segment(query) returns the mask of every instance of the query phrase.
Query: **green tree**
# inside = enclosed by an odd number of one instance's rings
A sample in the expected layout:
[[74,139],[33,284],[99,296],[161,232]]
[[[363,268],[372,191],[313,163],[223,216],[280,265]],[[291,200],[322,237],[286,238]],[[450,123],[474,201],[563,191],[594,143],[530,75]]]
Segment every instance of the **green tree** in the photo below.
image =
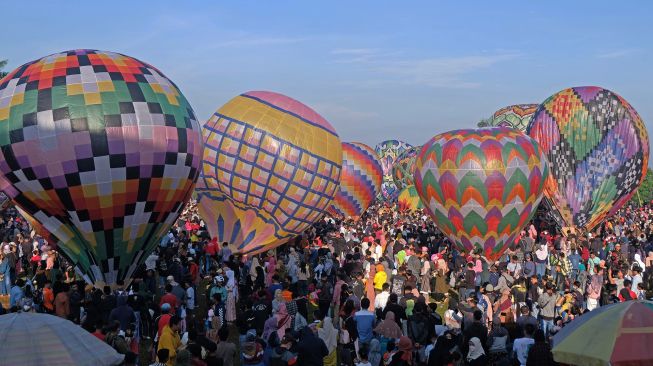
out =
[[0,78],[2,78],[7,75],[7,72],[3,72],[2,69],[6,66],[7,62],[7,60],[0,60]]
[[486,118],[488,119],[483,119],[477,123],[477,127],[481,128],[486,127],[492,126],[491,125],[492,118]]
[[640,206],[640,200],[642,204],[653,201],[653,173],[649,166],[648,172],[644,180],[641,185],[631,199],[630,202],[633,206]]

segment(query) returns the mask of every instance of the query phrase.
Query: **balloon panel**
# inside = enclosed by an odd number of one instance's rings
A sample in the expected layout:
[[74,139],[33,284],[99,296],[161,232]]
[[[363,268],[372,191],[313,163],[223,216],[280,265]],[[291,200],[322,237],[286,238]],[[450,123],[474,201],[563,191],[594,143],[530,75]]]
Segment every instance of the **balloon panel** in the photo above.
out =
[[490,122],[490,126],[503,127],[513,128],[525,132],[532,117],[539,105],[537,104],[519,104],[505,107],[495,112]]
[[383,173],[381,165],[378,157],[372,148],[364,144],[355,142],[351,143],[342,143],[343,159],[341,176],[339,189],[328,212],[335,216],[344,217],[360,216],[369,206],[380,192]]
[[398,199],[398,206],[401,211],[405,210],[409,210],[413,211],[420,210],[424,208],[424,206],[414,185],[409,185],[402,189],[399,194]]
[[413,185],[413,180],[415,161],[417,154],[421,148],[421,145],[416,147],[412,147],[403,152],[397,159],[393,165],[392,170],[393,180],[397,188],[401,190],[410,185]]
[[248,253],[300,234],[317,220],[330,204],[338,189],[342,160],[341,143],[333,127],[313,110],[292,98],[277,93],[256,91],[242,94],[234,98],[214,113],[205,126],[203,135],[205,144],[201,183],[197,190],[201,211],[206,214],[205,220],[212,235],[233,245],[238,252]]
[[403,152],[412,147],[411,145],[399,140],[387,140],[380,143],[375,146],[375,151],[381,160],[384,175],[382,183],[381,194],[379,198],[388,201],[393,201],[398,196],[398,190],[393,180],[392,171],[392,166],[397,159]]
[[415,186],[422,201],[437,225],[457,246],[468,251],[477,248],[481,248],[489,259],[497,259],[531,218],[541,199],[548,172],[548,164],[541,149],[535,141],[517,130],[506,128],[456,130],[435,136],[421,149],[416,161]]
[[615,212],[630,199],[643,180],[647,170],[649,154],[649,144],[647,130],[641,118],[628,102],[614,92],[598,87],[577,87],[564,90],[550,97],[541,104],[534,116],[528,130],[529,135],[539,142],[551,165],[552,179],[545,192],[548,201],[555,209],[553,213],[559,225],[565,227],[573,226],[592,229],[601,223],[610,212]]
[[192,191],[199,169],[201,147],[200,128],[190,105],[174,83],[153,66],[119,53],[90,50],[74,50],[54,54],[21,66],[0,81],[0,188],[24,210],[60,240],[60,248],[86,276],[87,281],[112,283],[129,277],[175,220]]

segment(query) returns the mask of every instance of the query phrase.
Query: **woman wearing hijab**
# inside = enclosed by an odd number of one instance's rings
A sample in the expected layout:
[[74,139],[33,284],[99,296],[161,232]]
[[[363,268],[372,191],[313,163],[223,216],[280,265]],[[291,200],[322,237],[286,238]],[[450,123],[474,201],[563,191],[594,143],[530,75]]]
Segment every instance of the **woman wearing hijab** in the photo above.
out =
[[439,336],[434,347],[429,354],[428,361],[428,366],[444,366],[449,364],[450,359],[452,351],[457,347],[457,342],[456,338],[451,331],[446,331],[443,335]]
[[478,337],[474,337],[469,340],[469,350],[466,359],[466,364],[470,366],[482,366],[486,365],[486,356],[484,350]]
[[286,303],[281,303],[278,310],[274,316],[277,320],[277,332],[279,340],[283,339],[284,335],[286,334],[286,330],[290,328],[292,324],[292,320],[291,316],[287,313]]
[[277,261],[273,254],[268,257],[268,258],[266,266],[266,272],[267,274],[265,280],[265,286],[269,287],[270,286],[272,282],[272,278],[274,275],[276,271],[276,267]]
[[412,366],[413,364],[412,353],[413,355],[413,344],[410,338],[406,336],[401,336],[397,345],[397,352],[391,355],[389,361],[388,366]]
[[285,301],[283,298],[282,291],[281,289],[277,289],[274,294],[274,298],[272,301],[272,312],[275,313],[278,311],[281,304],[285,303]]
[[262,335],[262,339],[267,342],[271,334],[277,332],[278,328],[278,320],[275,314],[273,316],[267,319],[264,325],[264,329]]
[[323,340],[328,350],[328,355],[324,357],[324,366],[335,366],[337,363],[337,355],[336,351],[337,345],[337,331],[333,325],[333,320],[327,316],[322,321],[321,325],[318,329],[318,334],[319,338]]
[[371,366],[382,366],[382,353],[380,343],[378,339],[372,339],[370,343],[368,355],[368,362],[369,362]]
[[386,313],[385,319],[382,321],[374,328],[374,332],[379,335],[387,338],[394,339],[400,338],[402,336],[402,332],[395,319],[395,315],[391,310]]
[[227,268],[226,272],[227,280],[226,289],[227,293],[225,318],[227,322],[234,322],[236,319],[236,309],[237,293],[238,289],[237,285],[235,281],[235,274],[233,270]]
[[367,310],[374,311],[373,306],[375,298],[374,281],[376,273],[376,267],[371,265],[370,266],[369,275],[365,284],[365,289],[366,297],[371,300],[370,301],[371,306],[369,306],[373,309],[365,309]]

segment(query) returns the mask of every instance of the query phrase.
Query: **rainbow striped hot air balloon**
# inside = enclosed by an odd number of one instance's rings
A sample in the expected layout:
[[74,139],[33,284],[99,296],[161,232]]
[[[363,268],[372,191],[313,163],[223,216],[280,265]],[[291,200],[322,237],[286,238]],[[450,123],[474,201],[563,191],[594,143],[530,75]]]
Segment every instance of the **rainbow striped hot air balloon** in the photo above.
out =
[[361,215],[369,206],[380,192],[383,173],[382,168],[377,155],[372,148],[362,143],[355,142],[349,143],[344,142],[342,146],[343,155],[342,170],[340,178],[340,187],[328,211],[331,215],[345,217],[352,217]]
[[420,210],[424,208],[424,206],[414,185],[409,185],[402,189],[400,192],[397,200],[400,211],[408,210],[413,211]]
[[437,225],[459,248],[469,251],[476,248],[481,249],[490,260],[497,259],[531,218],[541,199],[545,183],[549,173],[547,162],[538,144],[531,138],[516,130],[503,127],[477,130],[470,129],[447,132],[436,136],[423,146],[416,160],[415,186],[426,208]]
[[221,241],[229,242],[235,251],[241,253],[255,253],[273,248],[302,233],[316,221],[330,204],[338,189],[342,160],[342,151],[340,139],[331,124],[306,105],[289,97],[272,92],[254,91],[236,96],[215,112],[204,127],[203,133],[205,145],[201,173],[196,190],[200,215],[204,218],[211,235]]
[[417,147],[412,147],[406,150],[397,158],[392,167],[392,172],[393,180],[398,190],[402,190],[406,187],[414,184],[413,178],[414,174],[415,161],[418,153],[422,146],[415,146]]

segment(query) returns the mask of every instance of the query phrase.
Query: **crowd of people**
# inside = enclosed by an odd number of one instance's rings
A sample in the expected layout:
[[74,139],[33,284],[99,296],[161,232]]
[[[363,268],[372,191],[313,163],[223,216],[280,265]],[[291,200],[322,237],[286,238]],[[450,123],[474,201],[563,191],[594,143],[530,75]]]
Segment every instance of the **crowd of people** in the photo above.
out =
[[0,255],[0,294],[9,296],[9,306],[0,312],[45,312],[71,320],[125,355],[125,364],[182,365],[244,365],[273,366],[282,365],[413,366],[428,365],[554,365],[550,340],[560,329],[585,312],[611,303],[652,298],[653,282],[653,207],[623,209],[592,232],[565,230],[564,235],[546,222],[531,222],[500,259],[491,261],[479,251],[466,252],[452,245],[423,212],[399,212],[395,207],[373,206],[357,220],[325,217],[301,236],[280,247],[259,254],[243,256],[230,250],[229,245],[211,238],[192,201],[180,218],[130,282],[97,288],[82,281],[50,242],[39,236],[13,208],[4,209],[0,230],[3,240]]

